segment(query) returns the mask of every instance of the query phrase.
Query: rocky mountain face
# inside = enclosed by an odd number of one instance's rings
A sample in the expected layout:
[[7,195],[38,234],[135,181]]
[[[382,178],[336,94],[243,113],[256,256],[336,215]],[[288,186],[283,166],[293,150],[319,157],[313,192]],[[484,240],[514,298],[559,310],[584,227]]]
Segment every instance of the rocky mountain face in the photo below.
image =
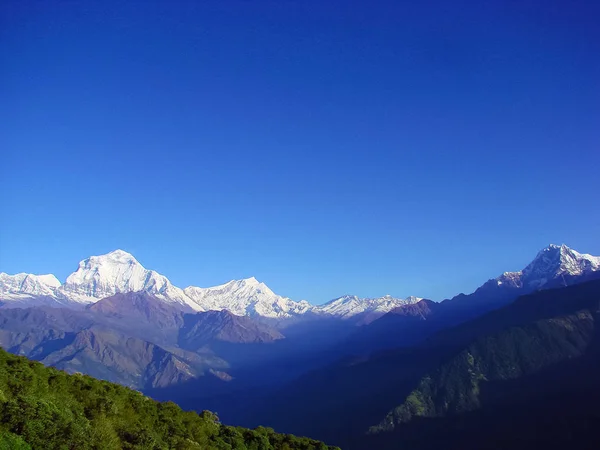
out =
[[109,328],[113,328],[126,333],[131,333],[148,341],[171,345],[177,345],[179,330],[183,325],[185,313],[175,306],[145,292],[134,292],[123,294],[117,294],[87,306],[86,310],[93,313],[96,321]]
[[92,327],[80,331],[71,336],[71,342],[40,360],[44,364],[53,366],[71,373],[78,372],[89,374],[99,378],[129,386],[144,389],[168,386],[185,382],[206,374],[210,374],[209,369],[227,369],[227,363],[215,357],[204,358],[196,354],[174,349],[168,350],[150,342],[98,327]]
[[251,318],[236,316],[226,311],[215,311],[195,313],[184,313],[176,306],[144,292],[117,294],[80,309],[45,307],[0,309],[0,345],[11,352],[23,355],[70,372],[80,372],[140,389],[162,388],[200,378],[232,379],[227,372],[231,365],[219,356],[214,345],[221,342],[236,345],[270,342],[284,337],[279,332],[265,324],[255,323]]
[[206,345],[216,341],[232,343],[264,343],[273,342],[284,337],[280,332],[263,324],[254,321],[247,317],[235,315],[226,310],[212,311],[185,315],[184,323],[179,334],[179,346],[196,351]]

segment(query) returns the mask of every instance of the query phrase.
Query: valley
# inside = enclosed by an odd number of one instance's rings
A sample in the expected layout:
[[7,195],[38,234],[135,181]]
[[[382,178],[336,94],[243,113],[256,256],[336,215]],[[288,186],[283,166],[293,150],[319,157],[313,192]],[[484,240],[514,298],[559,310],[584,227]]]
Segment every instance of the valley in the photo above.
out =
[[119,251],[85,259],[63,285],[52,275],[0,274],[0,347],[72,374],[81,373],[136,389],[159,401],[173,401],[186,410],[214,410],[225,423],[249,427],[268,426],[281,432],[307,436],[349,449],[394,448],[400,441],[409,448],[421,448],[436,436],[462,443],[463,434],[444,435],[444,423],[461,420],[459,429],[488,428],[491,420],[531,396],[530,408],[542,409],[543,397],[564,395],[551,384],[552,377],[562,377],[570,387],[578,365],[589,366],[580,386],[591,387],[589,375],[596,373],[597,347],[597,314],[600,302],[600,259],[562,246],[551,245],[543,250],[520,272],[507,272],[483,284],[475,292],[438,302],[416,297],[404,299],[343,296],[318,306],[276,295],[266,285],[253,278],[231,282],[212,288],[178,288],[162,275],[144,268],[132,255]]

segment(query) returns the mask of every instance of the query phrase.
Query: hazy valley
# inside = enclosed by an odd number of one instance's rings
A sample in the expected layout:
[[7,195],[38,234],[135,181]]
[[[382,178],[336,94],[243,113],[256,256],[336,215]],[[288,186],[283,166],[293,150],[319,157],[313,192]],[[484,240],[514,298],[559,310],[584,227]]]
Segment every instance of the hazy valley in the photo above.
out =
[[[593,365],[597,335],[595,324],[599,298],[600,258],[579,253],[564,246],[550,246],[541,250],[528,266],[517,272],[507,272],[485,283],[473,293],[438,302],[415,297],[405,299],[341,297],[318,307],[277,295],[255,278],[231,282],[212,288],[177,288],[165,277],[143,267],[133,256],[121,250],[84,260],[63,285],[51,275],[0,274],[0,345],[8,351],[72,373],[82,373],[137,389],[157,399],[175,401],[186,409],[215,410],[226,423],[248,426],[273,426],[278,430],[312,437],[349,448],[392,445],[415,433],[422,441],[424,437],[413,424],[428,420],[448,420],[480,409],[509,408],[498,399],[522,398],[521,380],[546,374],[552,367],[575,359]],[[527,395],[546,395],[549,383],[543,382]],[[452,439],[461,440],[459,432]]]

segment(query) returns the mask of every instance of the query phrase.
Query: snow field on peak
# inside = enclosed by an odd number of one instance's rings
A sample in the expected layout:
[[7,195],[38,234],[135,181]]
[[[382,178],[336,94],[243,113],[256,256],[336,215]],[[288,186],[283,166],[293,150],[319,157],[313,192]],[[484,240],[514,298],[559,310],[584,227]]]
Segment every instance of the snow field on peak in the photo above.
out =
[[[35,275],[23,273],[12,275],[0,273],[0,300],[38,304],[82,305],[94,303],[101,299],[120,293],[145,292],[188,311],[227,310],[236,315],[257,316],[279,319],[310,313],[346,318],[365,313],[386,313],[395,308],[420,301],[421,297],[396,298],[389,295],[376,298],[364,298],[348,295],[337,298],[319,306],[315,306],[303,300],[298,302],[276,294],[266,285],[253,277],[239,280],[233,280],[217,286],[205,288],[190,286],[184,289],[175,286],[164,276],[143,266],[129,253],[122,250],[116,250],[104,255],[92,256],[80,262],[76,271],[69,275],[64,285],[53,275]],[[519,272],[506,272],[491,282],[499,286],[540,288],[548,281],[562,275],[581,275],[600,269],[600,257],[579,253],[565,246],[550,245],[539,252],[533,261]]]
[[411,296],[405,299],[397,298],[388,295],[376,298],[360,298],[356,296],[347,295],[333,300],[316,308],[318,311],[340,317],[351,317],[355,315],[367,312],[388,312],[395,308],[409,304],[417,303],[423,298]]

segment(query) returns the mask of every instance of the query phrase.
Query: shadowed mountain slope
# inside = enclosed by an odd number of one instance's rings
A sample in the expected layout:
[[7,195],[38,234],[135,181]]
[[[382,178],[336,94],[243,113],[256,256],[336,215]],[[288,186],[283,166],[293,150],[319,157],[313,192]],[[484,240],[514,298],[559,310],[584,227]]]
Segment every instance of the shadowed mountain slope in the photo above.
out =
[[[501,398],[517,400],[508,390],[494,396],[489,389],[491,383],[519,380],[546,370],[551,372],[557,365],[572,359],[597,359],[597,317],[600,300],[600,280],[560,289],[540,291],[520,298],[512,304],[455,328],[443,331],[417,347],[396,350],[345,361],[329,368],[315,371],[286,386],[266,402],[257,419],[271,423],[283,430],[306,433],[335,442],[349,449],[358,436],[364,436],[368,431],[384,433],[423,417],[444,417],[494,405]],[[552,386],[538,385],[540,394]],[[311,422],[300,419],[305,414],[311,414]],[[318,402],[319,409],[311,407]]]

